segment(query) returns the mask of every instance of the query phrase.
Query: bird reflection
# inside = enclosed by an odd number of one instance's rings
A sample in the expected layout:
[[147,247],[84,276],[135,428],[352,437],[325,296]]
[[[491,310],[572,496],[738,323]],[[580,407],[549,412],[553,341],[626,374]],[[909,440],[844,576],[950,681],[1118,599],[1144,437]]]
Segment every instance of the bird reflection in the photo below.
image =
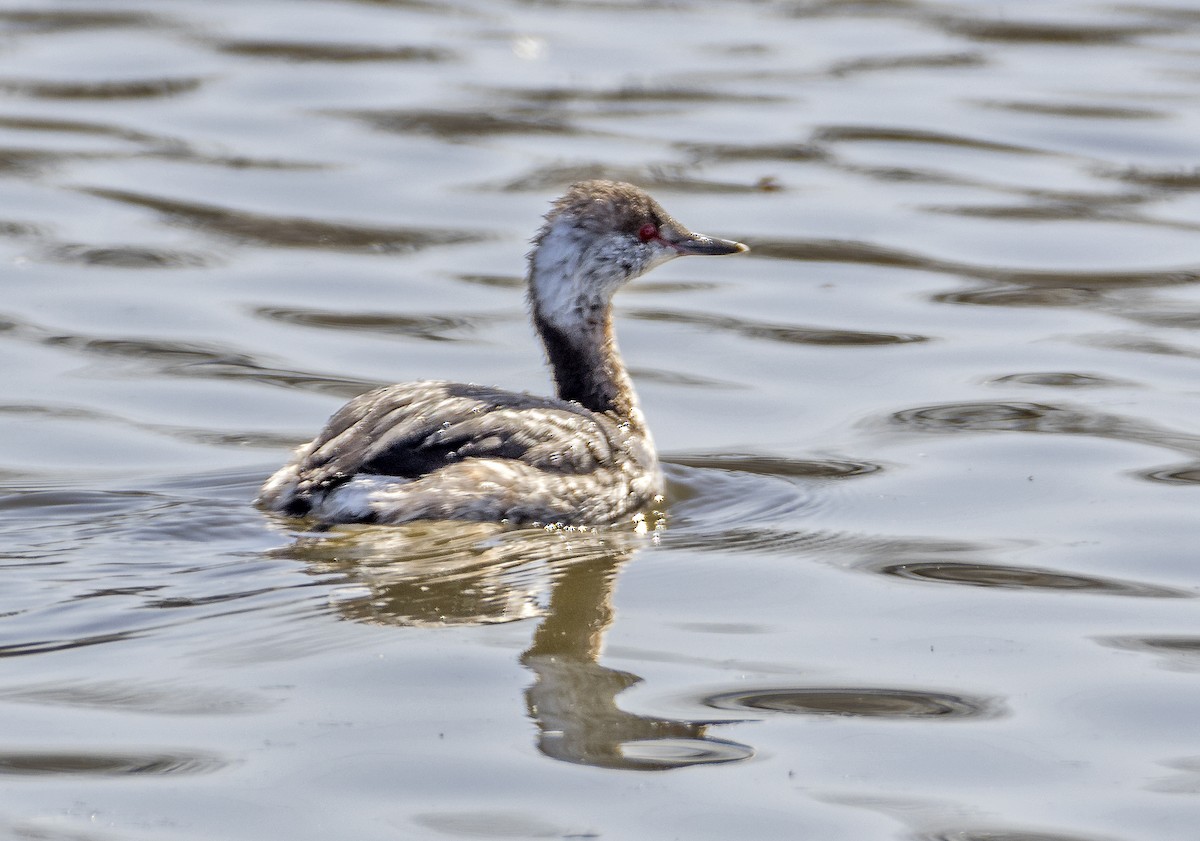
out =
[[521,661],[537,678],[525,692],[529,711],[539,728],[539,749],[548,756],[567,762],[613,768],[657,770],[695,764],[731,761],[751,756],[750,747],[706,736],[707,723],[635,715],[620,709],[615,696],[642,680],[638,675],[605,667],[598,662],[605,632],[613,622],[612,594],[619,566],[628,559],[614,554],[607,558],[595,558],[565,568],[552,588],[548,609]]
[[538,748],[548,757],[571,763],[636,770],[657,770],[744,759],[754,754],[750,747],[706,735],[711,723],[639,715],[621,710],[616,696],[642,679],[635,674],[606,667],[599,662],[604,635],[615,619],[612,597],[619,570],[650,539],[645,535],[618,530],[599,532],[516,530],[489,523],[419,523],[397,528],[355,527],[300,539],[279,552],[304,563],[314,575],[340,574],[346,580],[331,592],[331,600],[342,616],[371,624],[407,626],[462,626],[541,618],[520,662],[535,675],[525,694],[528,712],[538,728]]

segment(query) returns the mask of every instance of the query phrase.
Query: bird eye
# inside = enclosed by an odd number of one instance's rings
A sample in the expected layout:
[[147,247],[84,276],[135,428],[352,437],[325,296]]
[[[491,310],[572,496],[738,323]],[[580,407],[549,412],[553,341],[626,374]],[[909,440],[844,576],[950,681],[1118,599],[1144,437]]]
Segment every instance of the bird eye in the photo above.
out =
[[641,242],[647,242],[658,237],[659,229],[654,223],[648,222],[641,226],[638,232],[638,237]]

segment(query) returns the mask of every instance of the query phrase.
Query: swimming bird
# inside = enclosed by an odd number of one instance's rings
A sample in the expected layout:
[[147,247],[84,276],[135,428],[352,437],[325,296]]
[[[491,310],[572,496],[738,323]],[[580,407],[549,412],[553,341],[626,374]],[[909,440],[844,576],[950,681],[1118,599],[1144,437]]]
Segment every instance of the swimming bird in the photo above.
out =
[[256,503],[268,511],[309,518],[321,524],[354,523],[396,524],[417,520],[506,521],[517,524],[601,525],[631,518],[662,496],[664,483],[653,442],[616,343],[611,303],[614,293],[627,282],[680,255],[726,255],[748,250],[744,244],[694,233],[676,221],[642,189],[628,183],[594,180],[574,184],[550,209],[528,255],[527,295],[534,326],[546,351],[558,395],[554,399],[470,384],[426,380],[389,386],[358,396],[333,415],[322,431],[264,484]]

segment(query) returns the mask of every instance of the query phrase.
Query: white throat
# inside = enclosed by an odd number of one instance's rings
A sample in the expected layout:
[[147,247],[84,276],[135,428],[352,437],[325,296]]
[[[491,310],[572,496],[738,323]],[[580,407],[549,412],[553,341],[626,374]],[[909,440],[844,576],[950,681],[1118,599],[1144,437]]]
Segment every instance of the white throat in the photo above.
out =
[[673,249],[648,246],[616,233],[599,235],[569,218],[559,218],[542,234],[530,260],[529,290],[534,307],[543,318],[561,329],[572,331],[598,326],[606,316],[614,293],[625,283],[677,255]]

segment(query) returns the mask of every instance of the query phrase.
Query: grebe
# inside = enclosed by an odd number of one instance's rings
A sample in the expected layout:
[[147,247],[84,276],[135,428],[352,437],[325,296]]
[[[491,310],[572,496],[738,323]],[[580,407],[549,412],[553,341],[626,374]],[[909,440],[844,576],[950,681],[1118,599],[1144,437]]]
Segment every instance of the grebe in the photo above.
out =
[[655,449],[614,338],[611,297],[625,283],[679,255],[722,255],[747,251],[745,244],[696,234],[678,223],[638,186],[610,181],[586,181],[571,186],[549,211],[529,253],[528,296],[533,323],[545,347],[557,389],[557,399],[459,383],[423,381],[388,386],[360,395],[334,414],[322,432],[264,484],[256,504],[269,511],[311,518],[323,524],[363,522],[387,524],[445,519],[574,525],[608,524],[633,516],[663,493],[663,482]]

